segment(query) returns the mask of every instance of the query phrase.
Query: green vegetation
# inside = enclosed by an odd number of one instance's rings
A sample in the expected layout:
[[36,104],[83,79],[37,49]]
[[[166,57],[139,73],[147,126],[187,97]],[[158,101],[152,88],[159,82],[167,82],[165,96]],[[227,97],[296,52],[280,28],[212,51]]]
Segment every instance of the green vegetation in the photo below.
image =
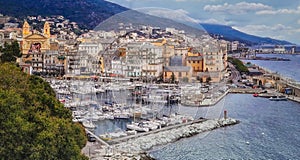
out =
[[1,128],[0,133],[0,159],[16,159],[29,160],[60,159],[75,160],[86,159],[88,158],[81,154],[81,148],[85,147],[86,139],[84,128],[79,124],[73,123],[71,113],[68,109],[64,108],[62,104],[55,98],[55,93],[48,83],[36,76],[30,76],[20,71],[21,69],[10,63],[2,63],[0,66],[0,73],[1,77],[0,82],[0,124]]
[[1,52],[0,61],[3,62],[15,62],[17,58],[21,56],[21,55],[18,42],[16,41],[15,41],[10,44],[9,44],[5,42],[4,47],[0,47],[0,54]]
[[176,78],[174,73],[172,71],[172,74],[170,78],[170,82],[173,83],[175,83],[175,78]]
[[92,29],[108,18],[118,13],[128,10],[128,9],[110,2],[108,2],[101,0],[51,0],[13,0],[5,1],[1,0],[0,3],[0,10],[2,14],[15,17],[19,19],[25,19],[27,15],[37,16],[38,15],[44,16],[61,15],[72,21],[77,22],[81,28],[85,28]]
[[243,62],[238,59],[230,57],[228,57],[228,61],[234,65],[237,70],[241,73],[248,73],[249,71],[247,67],[243,64]]
[[212,80],[211,76],[210,78],[209,76],[206,80],[206,84],[207,82],[209,85]]

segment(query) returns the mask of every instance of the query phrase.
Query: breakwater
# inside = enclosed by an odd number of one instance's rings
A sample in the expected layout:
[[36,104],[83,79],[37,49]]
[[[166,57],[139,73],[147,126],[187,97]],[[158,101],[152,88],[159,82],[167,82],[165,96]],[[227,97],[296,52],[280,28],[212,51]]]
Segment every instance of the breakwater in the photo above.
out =
[[174,142],[182,138],[185,138],[193,136],[197,134],[213,130],[222,127],[238,124],[239,121],[231,118],[223,119],[198,120],[184,124],[185,125],[178,125],[174,127],[149,134],[141,136],[136,136],[136,138],[132,138],[125,141],[120,141],[120,143],[108,146],[102,146],[97,152],[92,155],[90,155],[90,159],[152,159],[147,154],[147,152],[154,147],[164,145],[169,143]]
[[238,121],[234,119],[228,118],[230,119],[221,119],[207,120],[203,122],[183,126],[169,130],[152,134],[134,139],[129,140],[125,142],[120,143],[114,146],[116,150],[118,150],[122,152],[126,152],[137,153],[149,150],[153,147],[156,146],[162,145],[179,140],[179,139],[193,136],[193,135],[212,130],[217,128],[224,127],[229,125],[233,125],[238,123]]

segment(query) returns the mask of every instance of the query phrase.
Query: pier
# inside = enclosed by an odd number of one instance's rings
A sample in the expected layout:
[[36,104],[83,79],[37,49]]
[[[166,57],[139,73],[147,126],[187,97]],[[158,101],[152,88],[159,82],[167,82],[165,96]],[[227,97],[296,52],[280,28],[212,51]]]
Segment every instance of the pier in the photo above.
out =
[[[182,138],[190,137],[197,134],[219,128],[237,124],[239,123],[239,121],[225,116],[224,118],[218,119],[200,119],[188,122],[170,126],[159,129],[152,131],[138,134],[126,137],[116,139],[112,140],[107,143],[102,140],[98,138],[97,139],[102,145],[91,150],[90,146],[87,147],[86,155],[89,155],[89,159],[138,159],[149,158],[147,153],[152,147],[162,145],[176,141]],[[91,133],[90,130],[86,132]],[[93,136],[97,137],[93,134]]]
[[260,88],[231,88],[229,92],[230,93],[237,93],[248,94],[263,93],[264,91]]
[[164,131],[171,130],[175,128],[179,128],[180,127],[189,125],[203,122],[207,120],[208,119],[197,119],[199,120],[194,120],[189,122],[178,124],[177,125],[167,126],[162,128],[147,132],[141,133],[139,133],[134,135],[118,138],[108,141],[106,141],[110,144],[115,144],[127,141],[130,139],[138,138],[139,137],[146,136],[152,134],[158,133]]
[[228,118],[223,118],[219,119],[212,119],[201,121],[201,120],[196,123],[190,122],[192,123],[187,123],[188,125],[177,126],[177,127],[167,129],[159,132],[146,135],[132,139],[128,139],[127,141],[119,143],[115,145],[113,145],[114,148],[120,152],[138,153],[150,150],[152,147],[167,144],[178,140],[182,138],[190,137],[194,135],[222,127],[223,127],[240,123],[239,122],[239,121],[234,119]]

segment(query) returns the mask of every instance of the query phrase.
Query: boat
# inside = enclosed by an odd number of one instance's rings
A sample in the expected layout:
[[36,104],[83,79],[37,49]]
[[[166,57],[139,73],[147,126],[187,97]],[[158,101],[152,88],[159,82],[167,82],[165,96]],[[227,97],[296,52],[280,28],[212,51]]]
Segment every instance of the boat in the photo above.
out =
[[254,97],[258,97],[259,96],[258,93],[253,94]]
[[110,133],[100,134],[99,137],[104,140],[107,141],[114,139],[123,137],[127,136],[127,132],[123,131],[117,131]]
[[126,124],[127,129],[131,130],[135,130],[139,132],[148,132],[149,130],[149,128],[148,128],[142,125],[144,124],[140,123],[133,122],[130,124]]
[[135,130],[130,130],[126,131],[126,132],[128,136],[132,135],[136,135],[137,133],[137,131]]
[[82,124],[85,128],[90,129],[95,129],[96,127],[91,120],[85,120],[87,121],[83,121]]
[[86,120],[86,119],[83,118],[79,116],[75,116],[72,120],[74,122],[82,122]]
[[270,97],[269,100],[274,101],[285,101],[288,99],[284,96],[276,96],[274,97]]

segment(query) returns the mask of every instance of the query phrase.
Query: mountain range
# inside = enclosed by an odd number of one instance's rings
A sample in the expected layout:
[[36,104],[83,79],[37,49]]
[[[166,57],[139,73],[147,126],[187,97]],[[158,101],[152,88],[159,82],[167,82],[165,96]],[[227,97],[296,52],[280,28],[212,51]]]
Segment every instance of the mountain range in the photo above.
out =
[[115,14],[128,10],[128,9],[119,5],[102,0],[0,0],[0,13],[22,19],[26,18],[28,16],[34,16],[38,15],[45,16],[58,15],[62,15],[70,20],[78,23],[81,27],[91,29],[93,28],[101,22]]
[[0,0],[0,13],[22,19],[26,18],[28,16],[33,16],[40,15],[45,16],[58,15],[62,15],[70,20],[78,23],[80,27],[90,29],[97,27],[99,28],[106,29],[117,26],[115,25],[121,22],[125,22],[134,24],[157,25],[161,27],[172,27],[184,30],[189,30],[190,33],[198,33],[203,34],[203,27],[207,33],[214,36],[218,35],[219,38],[231,41],[239,41],[248,45],[267,44],[278,44],[283,45],[292,43],[285,41],[251,35],[238,31],[229,26],[212,24],[203,24],[199,25],[199,28],[188,27],[187,25],[173,21],[173,20],[152,16],[137,12],[113,3],[102,0],[20,0]]
[[252,45],[265,44],[284,45],[291,45],[292,43],[282,40],[278,40],[266,37],[261,37],[244,33],[232,28],[231,26],[222,25],[214,24],[201,23],[200,25],[211,35],[220,37],[222,39],[229,41],[239,41],[243,43],[251,46]]

